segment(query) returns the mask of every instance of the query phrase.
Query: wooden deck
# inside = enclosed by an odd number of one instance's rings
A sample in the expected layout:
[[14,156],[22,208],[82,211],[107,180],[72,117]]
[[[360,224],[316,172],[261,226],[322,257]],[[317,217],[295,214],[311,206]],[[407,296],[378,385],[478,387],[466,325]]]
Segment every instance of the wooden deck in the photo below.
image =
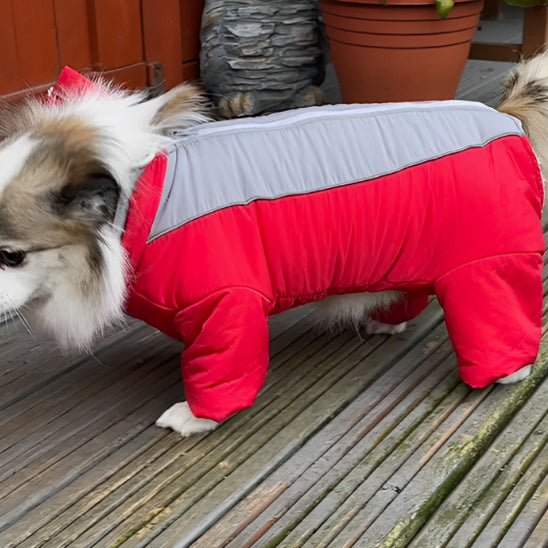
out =
[[[90,357],[62,357],[49,342],[37,342],[18,324],[2,326],[0,386],[0,547],[102,547],[298,547],[479,547],[548,547],[548,335],[544,335],[541,352],[532,375],[520,384],[472,391],[459,380],[439,305],[434,301],[404,334],[393,337],[376,336],[361,340],[352,332],[338,336],[318,335],[302,309],[271,319],[272,360],[267,382],[253,408],[239,414],[211,434],[185,439],[153,426],[160,413],[183,396],[179,367],[180,345],[135,321],[108,339]],[[494,104],[497,89],[509,65],[470,60],[458,96]],[[325,89],[336,100],[338,89],[332,74]]]

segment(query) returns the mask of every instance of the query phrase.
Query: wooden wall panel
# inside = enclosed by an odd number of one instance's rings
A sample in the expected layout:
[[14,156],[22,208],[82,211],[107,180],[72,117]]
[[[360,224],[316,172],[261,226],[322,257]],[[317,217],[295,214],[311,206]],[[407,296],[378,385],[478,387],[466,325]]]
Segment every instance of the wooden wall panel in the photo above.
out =
[[0,51],[2,51],[2,60],[0,64],[0,93],[3,94],[11,92],[21,87],[21,82],[19,76],[19,66],[17,60],[17,52],[15,34],[15,29],[13,23],[13,16],[11,8],[11,0],[0,0]]
[[201,17],[205,0],[180,0],[181,26],[182,51],[183,67],[183,80],[191,80],[199,77],[199,62],[200,40],[199,36],[201,24]]
[[91,66],[93,61],[91,55],[90,30],[90,25],[88,7],[88,0],[55,0],[55,10],[59,52],[60,68],[67,65],[79,70]]
[[54,79],[58,71],[58,64],[53,0],[21,0],[17,1],[1,0],[0,5],[0,45],[2,49],[2,61],[0,65],[0,93],[9,93],[19,89],[26,89]]
[[3,55],[0,64],[0,95],[18,97],[20,90],[32,88],[41,92],[54,82],[62,66],[68,65],[79,71],[101,71],[130,87],[142,87],[157,83],[158,74],[163,75],[165,87],[169,89],[184,79],[198,78],[199,34],[203,0],[0,0],[0,47]]
[[546,50],[548,46],[548,6],[544,5],[524,9],[523,39],[522,50],[523,57],[527,58]]
[[148,70],[147,63],[141,62],[135,64],[109,70],[101,70],[100,74],[108,80],[112,79],[117,83],[128,89],[141,89],[145,88],[149,85]]
[[201,18],[204,4],[204,0],[180,0],[181,18],[182,54],[184,62],[196,59],[198,58],[200,49],[199,32],[201,24]]
[[34,86],[52,80],[57,76],[59,63],[58,64],[54,6],[53,0],[19,0],[12,1],[13,21],[16,32],[17,57],[19,68],[20,76],[24,83],[30,86]]
[[181,21],[179,14],[179,0],[164,0],[160,2],[156,0],[141,0],[145,58],[148,63],[160,63],[163,71],[163,84],[167,90],[183,80],[182,66],[182,44]]
[[140,0],[89,0],[90,31],[91,41],[91,52],[93,62],[99,64],[107,69],[117,68],[138,63],[143,61],[143,48]]

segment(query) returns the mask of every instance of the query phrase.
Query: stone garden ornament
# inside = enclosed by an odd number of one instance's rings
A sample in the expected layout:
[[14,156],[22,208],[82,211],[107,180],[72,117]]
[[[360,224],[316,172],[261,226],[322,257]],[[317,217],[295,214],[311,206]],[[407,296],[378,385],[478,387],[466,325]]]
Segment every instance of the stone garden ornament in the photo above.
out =
[[324,92],[318,87],[324,80],[327,46],[319,4],[318,0],[301,0],[289,2],[285,0],[206,0],[202,18],[200,63],[202,80],[213,101],[218,108],[219,116],[225,118],[254,115],[294,108],[323,104]]

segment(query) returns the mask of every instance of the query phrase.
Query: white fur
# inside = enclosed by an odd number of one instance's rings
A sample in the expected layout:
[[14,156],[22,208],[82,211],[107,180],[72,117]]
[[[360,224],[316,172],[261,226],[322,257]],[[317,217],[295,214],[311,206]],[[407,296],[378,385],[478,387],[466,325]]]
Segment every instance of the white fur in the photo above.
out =
[[34,324],[47,333],[54,334],[58,343],[64,349],[89,350],[94,338],[113,324],[123,322],[123,305],[126,291],[125,274],[125,255],[120,246],[119,236],[105,226],[100,243],[106,264],[105,269],[106,275],[99,278],[99,284],[93,292],[93,298],[81,291],[81,286],[88,283],[86,277],[90,273],[84,270],[81,279],[74,279],[79,270],[66,267],[72,264],[85,264],[84,248],[76,246],[68,246],[29,254],[24,264],[18,268],[0,270],[0,316],[10,315],[14,311],[28,304],[28,314]]
[[167,93],[146,101],[144,93],[130,93],[112,88],[107,85],[99,83],[103,88],[67,96],[64,100],[53,105],[36,101],[28,104],[31,111],[30,117],[38,120],[51,121],[75,118],[80,119],[96,130],[99,136],[99,156],[111,172],[119,184],[124,195],[129,196],[133,188],[135,170],[143,167],[150,162],[159,151],[171,141],[172,135],[193,125],[209,121],[208,117],[199,112],[189,109],[169,118],[161,125],[154,125],[154,118],[158,112],[184,85],[176,88]]
[[37,296],[38,288],[42,285],[42,281],[39,270],[31,266],[19,270],[12,269],[0,270],[0,317],[10,315],[12,311],[18,310],[31,300]]
[[[145,102],[143,93],[128,93],[99,84],[101,87],[69,95],[54,103],[30,101],[22,115],[20,125],[16,125],[17,138],[5,141],[0,148],[0,192],[20,171],[23,166],[28,167],[29,154],[38,143],[33,136],[35,129],[45,130],[62,125],[64,121],[81,120],[97,138],[89,145],[97,147],[94,153],[108,169],[118,184],[123,195],[129,197],[134,187],[137,169],[147,164],[172,138],[166,135],[209,120],[192,101],[193,90],[186,93],[189,99],[189,106],[165,118],[155,119],[159,110],[176,95],[190,88],[184,84],[170,92]],[[0,315],[12,315],[15,310],[28,304],[28,315],[39,329],[54,335],[61,348],[87,350],[97,335],[101,335],[109,326],[123,321],[123,307],[126,289],[125,253],[122,248],[120,230],[106,222],[100,229],[97,236],[105,265],[103,276],[93,278],[86,260],[86,249],[73,245],[28,254],[24,264],[18,267],[0,271]],[[21,242],[2,241],[3,248],[20,249]],[[81,265],[81,271],[74,265]]]
[[532,367],[533,366],[529,365],[524,367],[512,374],[501,378],[496,381],[499,384],[512,384],[523,380],[529,376],[531,372]]
[[323,329],[343,329],[348,327],[358,330],[369,320],[369,316],[371,312],[377,309],[385,309],[389,308],[391,304],[401,299],[403,294],[397,291],[381,291],[383,292],[348,294],[331,296],[311,305],[314,311],[316,323]]
[[[100,243],[103,253],[106,275],[100,279],[100,284],[96,289],[93,299],[88,298],[78,289],[85,280],[73,280],[73,270],[62,268],[56,271],[52,268],[52,276],[48,282],[51,286],[51,297],[36,312],[37,319],[47,332],[56,334],[58,343],[62,348],[88,350],[96,337],[102,334],[113,325],[121,325],[124,321],[123,308],[126,291],[125,271],[126,273],[125,254],[120,244],[120,239],[116,232],[108,227],[102,227],[103,234]],[[60,249],[61,265],[71,260],[82,261],[82,258],[72,256],[83,250],[73,249]]]
[[64,117],[76,116],[84,120],[97,130],[100,136],[99,145],[99,156],[109,168],[120,185],[124,195],[129,196],[133,186],[132,174],[135,169],[146,165],[162,147],[166,142],[166,138],[150,131],[150,124],[153,114],[138,104],[139,96],[117,97],[100,97],[95,94],[78,101],[66,104],[60,111],[58,115]]
[[15,140],[11,145],[0,149],[0,193],[9,182],[18,174],[28,161],[28,158],[37,142],[26,135]]
[[398,324],[388,324],[374,320],[369,320],[366,327],[366,332],[371,335],[378,334],[382,334],[393,335],[400,334],[404,332],[407,326],[407,322],[403,322]]
[[175,404],[165,411],[156,422],[156,425],[163,428],[170,428],[184,437],[195,434],[209,432],[217,428],[220,423],[209,419],[198,418],[194,416],[187,402],[181,402]]

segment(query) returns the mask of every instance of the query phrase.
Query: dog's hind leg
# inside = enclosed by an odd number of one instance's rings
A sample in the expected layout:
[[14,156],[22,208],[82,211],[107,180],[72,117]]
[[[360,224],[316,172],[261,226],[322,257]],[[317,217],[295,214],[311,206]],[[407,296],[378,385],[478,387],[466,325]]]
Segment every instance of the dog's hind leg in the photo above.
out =
[[428,295],[424,294],[413,295],[406,293],[401,293],[397,301],[393,302],[388,306],[379,307],[371,311],[370,318],[366,328],[368,334],[384,334],[393,335],[401,333],[406,329],[407,322],[420,314],[428,304]]
[[383,291],[374,293],[366,292],[330,296],[311,305],[314,312],[314,320],[321,329],[326,330],[339,330],[352,328],[358,331],[369,321],[371,312],[375,310],[388,309],[392,304],[402,298],[403,294],[397,291]]
[[512,384],[518,382],[527,378],[530,374],[532,369],[532,365],[528,365],[520,369],[514,373],[507,376],[501,378],[496,381],[499,384]]
[[379,334],[395,335],[404,332],[407,326],[407,322],[402,322],[395,324],[386,323],[382,322],[372,319],[367,322],[366,329],[366,333],[370,335]]
[[463,265],[435,281],[435,291],[444,310],[447,329],[456,354],[459,371],[464,382],[475,388],[482,388],[496,381],[515,382],[527,376],[538,353],[542,327],[542,313],[543,299],[542,276],[543,262],[541,253],[518,253],[491,257]]

